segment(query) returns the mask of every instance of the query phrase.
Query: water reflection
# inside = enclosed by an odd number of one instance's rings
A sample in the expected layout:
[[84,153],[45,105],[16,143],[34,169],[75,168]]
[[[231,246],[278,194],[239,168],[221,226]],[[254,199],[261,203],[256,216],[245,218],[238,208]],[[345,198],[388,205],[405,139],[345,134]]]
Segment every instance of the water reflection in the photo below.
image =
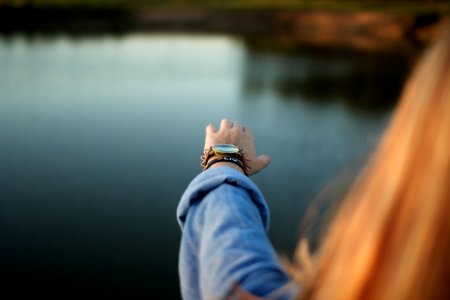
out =
[[309,101],[326,104],[332,101],[340,101],[351,109],[362,111],[369,113],[384,112],[391,109],[396,102],[400,93],[401,87],[414,58],[413,54],[389,52],[376,53],[366,52],[304,48],[297,42],[284,40],[279,43],[257,40],[246,40],[247,53],[245,61],[243,84],[245,91],[257,97],[263,90],[275,90],[279,95],[280,100],[294,100]]
[[271,44],[270,48],[229,36],[142,34],[118,37],[106,36],[73,39],[65,36],[27,38],[19,35],[0,39],[0,257],[0,264],[10,287],[27,286],[38,294],[52,295],[145,296],[150,298],[179,299],[176,265],[178,251],[179,229],[175,221],[175,207],[183,190],[199,169],[199,160],[203,139],[204,126],[225,116],[240,120],[254,129],[260,151],[272,155],[273,163],[267,170],[254,178],[265,194],[272,208],[272,240],[279,251],[290,252],[295,241],[298,221],[305,208],[323,184],[351,161],[373,146],[391,111],[375,101],[394,101],[407,63],[396,63],[393,69],[388,63],[394,58],[375,54],[358,56],[353,53],[335,53],[298,50],[288,52],[283,45]]

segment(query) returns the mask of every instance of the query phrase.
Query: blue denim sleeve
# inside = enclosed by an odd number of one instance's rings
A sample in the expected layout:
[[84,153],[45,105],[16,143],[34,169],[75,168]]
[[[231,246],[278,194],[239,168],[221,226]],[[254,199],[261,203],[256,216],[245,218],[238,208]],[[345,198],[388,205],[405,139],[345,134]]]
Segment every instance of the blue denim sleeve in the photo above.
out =
[[261,193],[255,184],[247,177],[231,168],[224,167],[212,169],[202,173],[193,180],[181,198],[177,211],[178,221],[182,229],[182,237],[180,249],[179,266],[181,289],[183,299],[223,299],[229,296],[233,288],[238,286],[245,291],[260,297],[266,297],[270,295],[272,299],[291,299],[295,296],[296,288],[284,288],[289,285],[290,279],[281,266],[267,235],[269,224],[269,209]]

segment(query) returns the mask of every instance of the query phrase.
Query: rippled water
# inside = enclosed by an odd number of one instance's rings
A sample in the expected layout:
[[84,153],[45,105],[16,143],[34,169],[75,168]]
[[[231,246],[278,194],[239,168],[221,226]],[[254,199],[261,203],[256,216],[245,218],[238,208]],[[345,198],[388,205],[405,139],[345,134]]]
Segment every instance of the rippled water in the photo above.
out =
[[222,117],[239,120],[254,130],[259,152],[271,155],[274,161],[269,168],[253,178],[266,196],[272,210],[271,237],[278,251],[289,253],[295,244],[299,220],[309,203],[328,180],[374,146],[394,104],[406,69],[396,55],[321,51],[247,40],[226,36],[202,35],[131,34],[122,36],[75,37],[59,36],[0,36],[0,267],[8,279],[3,283],[5,292],[31,292],[35,295],[55,295],[144,296],[168,299],[179,299],[176,267],[180,234],[175,217],[176,204],[186,185],[198,173],[205,126],[209,123],[218,124]]

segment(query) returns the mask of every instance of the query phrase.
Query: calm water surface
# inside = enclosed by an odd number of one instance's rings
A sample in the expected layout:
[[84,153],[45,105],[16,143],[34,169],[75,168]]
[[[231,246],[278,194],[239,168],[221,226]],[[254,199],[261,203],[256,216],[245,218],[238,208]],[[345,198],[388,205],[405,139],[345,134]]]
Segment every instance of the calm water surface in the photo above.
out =
[[405,68],[394,55],[319,52],[256,42],[225,36],[143,34],[74,38],[63,36],[42,37],[0,36],[0,267],[7,278],[2,284],[4,293],[24,293],[61,297],[70,295],[133,296],[166,299],[178,299],[177,257],[180,232],[174,216],[177,202],[188,183],[199,171],[199,157],[202,150],[205,126],[210,123],[218,124],[222,117],[239,120],[254,130],[259,152],[271,155],[274,161],[269,168],[253,178],[266,196],[272,210],[271,238],[279,252],[291,253],[297,237],[299,220],[308,204],[328,180],[374,146],[394,104]]

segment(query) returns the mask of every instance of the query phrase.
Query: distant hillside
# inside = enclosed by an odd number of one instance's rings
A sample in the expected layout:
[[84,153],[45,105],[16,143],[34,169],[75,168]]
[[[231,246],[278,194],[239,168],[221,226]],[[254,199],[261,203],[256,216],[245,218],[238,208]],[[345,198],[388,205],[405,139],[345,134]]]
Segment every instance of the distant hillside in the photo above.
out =
[[450,14],[450,4],[448,0],[428,0],[390,1],[386,0],[382,1],[373,1],[367,0],[363,1],[347,0],[326,0],[322,1],[318,0],[0,0],[0,6],[18,7],[51,8],[73,7],[84,8],[94,8],[98,9],[103,8],[128,9],[151,8],[202,8],[225,9],[291,9],[314,10],[348,11],[367,10],[384,11],[395,13],[417,13],[436,12]]
[[253,38],[285,39],[304,46],[324,48],[342,48],[369,51],[389,51],[401,49],[405,51],[422,47],[434,38],[450,19],[450,1],[366,1],[272,0],[170,0],[162,1],[136,0],[0,0],[0,33],[28,32],[89,34],[140,31],[212,33],[229,34]]

